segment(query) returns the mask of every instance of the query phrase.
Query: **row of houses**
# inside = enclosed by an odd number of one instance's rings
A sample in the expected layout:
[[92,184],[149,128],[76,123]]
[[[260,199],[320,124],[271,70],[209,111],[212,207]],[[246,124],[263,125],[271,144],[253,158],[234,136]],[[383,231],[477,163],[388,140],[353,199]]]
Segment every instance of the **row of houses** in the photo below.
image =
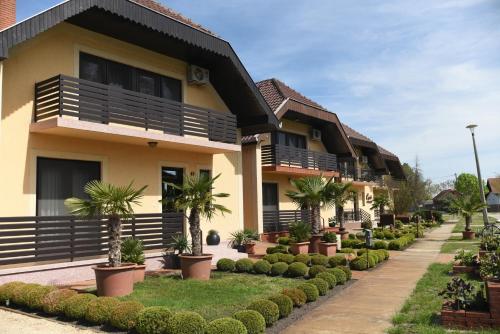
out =
[[[118,185],[147,186],[142,206],[136,208],[137,220],[123,228],[125,235],[143,235],[147,249],[161,249],[172,234],[186,230],[183,217],[161,202],[161,198],[176,195],[169,183],[181,184],[187,175],[221,175],[215,184],[216,191],[229,193],[230,197],[219,200],[232,212],[202,224],[202,230],[216,229],[224,240],[237,229],[252,228],[262,234],[285,229],[289,221],[301,218],[303,213],[285,196],[291,179],[311,175],[334,177],[336,182],[352,182],[357,196],[348,206],[346,214],[350,220],[377,219],[377,212],[371,209],[373,199],[378,193],[389,192],[392,182],[405,178],[398,157],[340,121],[338,116],[277,79],[254,82],[229,43],[203,27],[151,0],[69,0],[21,22],[15,22],[15,0],[1,1],[0,17],[0,265],[17,266],[21,264],[88,258],[101,254],[99,223],[81,224],[68,215],[63,201],[70,197],[84,197],[83,187],[88,181],[98,179]],[[326,222],[335,215],[334,210],[324,209],[321,218]]]

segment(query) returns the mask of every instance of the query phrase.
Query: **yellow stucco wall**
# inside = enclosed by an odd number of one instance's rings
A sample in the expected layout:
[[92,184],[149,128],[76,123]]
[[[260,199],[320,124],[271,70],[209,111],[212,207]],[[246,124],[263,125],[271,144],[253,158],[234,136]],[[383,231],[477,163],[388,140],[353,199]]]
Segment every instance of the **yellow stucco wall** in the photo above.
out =
[[212,170],[213,175],[223,174],[216,183],[216,192],[228,192],[232,196],[219,201],[233,211],[224,217],[217,216],[210,225],[203,223],[203,230],[218,229],[224,239],[231,232],[243,227],[241,164],[241,152],[215,155],[160,149],[152,149],[148,147],[41,134],[29,134],[29,126],[32,119],[35,82],[60,74],[78,77],[78,51],[82,51],[183,80],[183,102],[220,111],[230,112],[212,86],[188,86],[186,80],[187,63],[64,23],[34,38],[17,46],[10,51],[9,58],[3,62],[2,112],[0,122],[0,216],[36,215],[36,156],[101,161],[103,180],[117,184],[127,184],[134,179],[136,186],[148,185],[143,205],[137,208],[137,212],[160,212],[161,207],[158,201],[161,196],[161,166],[184,167],[186,173],[197,172],[200,168]]

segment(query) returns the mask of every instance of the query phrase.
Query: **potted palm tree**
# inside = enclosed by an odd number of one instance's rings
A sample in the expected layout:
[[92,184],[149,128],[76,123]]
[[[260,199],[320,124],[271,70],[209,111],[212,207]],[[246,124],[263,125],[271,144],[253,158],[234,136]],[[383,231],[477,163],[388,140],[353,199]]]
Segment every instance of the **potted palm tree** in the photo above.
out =
[[290,237],[290,249],[291,253],[295,255],[300,254],[307,254],[309,250],[309,246],[310,242],[309,241],[311,237],[311,225],[304,222],[299,221],[290,225],[289,229]]
[[390,206],[391,203],[388,196],[384,194],[382,194],[374,197],[372,205],[370,208],[372,210],[379,209],[379,213],[382,214],[386,213],[385,212],[385,208],[386,206]]
[[312,176],[291,180],[291,184],[298,190],[290,190],[286,192],[286,195],[301,208],[308,208],[311,213],[311,230],[312,234],[309,249],[310,253],[317,253],[319,250],[319,244],[321,241],[322,234],[320,233],[321,229],[321,208],[335,205],[334,204],[334,186],[333,177],[326,181],[321,174],[318,176]]
[[144,281],[145,275],[145,271],[146,267],[145,262],[144,248],[142,240],[137,239],[130,237],[121,242],[121,250],[122,262],[128,263],[132,263],[136,264],[134,271],[134,283],[140,282]]
[[337,245],[337,237],[335,232],[325,232],[322,237],[322,241],[319,245],[319,253],[326,256],[334,256],[336,255]]
[[212,254],[202,254],[202,244],[200,224],[200,217],[203,217],[210,221],[218,211],[222,214],[232,212],[222,205],[214,203],[216,198],[224,198],[230,195],[226,193],[213,193],[213,184],[220,176],[220,174],[213,178],[207,177],[191,176],[187,177],[182,185],[178,185],[169,183],[170,186],[178,190],[179,194],[172,200],[175,208],[190,213],[187,217],[189,224],[189,229],[191,237],[191,254],[184,254],[180,255],[182,276],[185,279],[193,278],[191,279],[208,280],[210,277]]
[[336,214],[337,220],[339,224],[339,233],[341,236],[341,240],[347,240],[349,233],[345,230],[344,213],[344,207],[347,202],[353,199],[356,193],[352,191],[352,185],[349,181],[349,183],[333,183],[333,200],[335,204]]
[[135,264],[127,263],[122,264],[121,253],[121,230],[122,220],[131,217],[134,213],[133,205],[140,205],[140,201],[146,186],[136,190],[131,183],[127,186],[115,186],[111,184],[95,180],[86,184],[84,190],[90,199],[69,198],[64,202],[72,214],[83,217],[92,218],[103,216],[107,218],[108,238],[108,264],[95,266],[94,269],[96,277],[97,290],[98,296],[121,296],[129,294],[133,291],[133,285]]
[[485,206],[478,197],[467,195],[460,195],[452,200],[450,207],[452,211],[461,215],[465,220],[465,230],[462,232],[464,241],[465,240],[475,239],[475,232],[471,230],[472,218],[473,214],[482,210]]

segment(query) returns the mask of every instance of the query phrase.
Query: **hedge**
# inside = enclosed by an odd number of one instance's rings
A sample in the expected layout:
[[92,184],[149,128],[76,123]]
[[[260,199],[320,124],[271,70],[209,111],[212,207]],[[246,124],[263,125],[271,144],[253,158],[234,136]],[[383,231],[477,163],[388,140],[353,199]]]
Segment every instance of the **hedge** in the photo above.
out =
[[0,303],[5,304],[7,300],[11,300],[13,295],[13,292],[17,289],[27,284],[23,282],[14,281],[1,285],[0,288]]
[[318,289],[315,285],[308,283],[304,283],[296,287],[299,289],[303,291],[305,293],[306,297],[306,302],[312,302],[318,299],[319,295],[319,293]]
[[300,262],[295,262],[291,264],[290,264],[288,268],[287,275],[291,277],[302,277],[306,275],[307,275],[309,268],[304,263]]
[[292,288],[288,289],[284,289],[282,293],[283,294],[291,298],[292,301],[295,307],[300,307],[304,305],[307,301],[307,297],[304,291],[300,289],[295,288]]
[[207,323],[205,319],[202,316],[195,312],[187,311],[182,311],[173,315],[169,320],[167,324],[167,329],[164,333],[175,334],[204,334]]
[[290,264],[294,262],[295,260],[295,256],[291,254],[284,254],[278,253],[280,254],[277,254],[279,263],[280,262],[284,262],[288,264]]
[[266,254],[262,259],[267,261],[272,264],[279,262],[278,255],[279,254]]
[[342,265],[346,265],[346,259],[344,255],[337,255],[330,257],[328,262],[331,268],[332,267],[336,267]]
[[27,284],[26,284],[14,287],[12,291],[11,300],[15,305],[22,306],[27,306],[28,300],[28,298],[31,292],[35,291],[38,288],[42,285],[31,283]]
[[328,282],[320,278],[313,278],[309,280],[308,279],[307,283],[315,285],[318,290],[319,294],[323,296],[324,294],[325,296],[329,288]]
[[253,269],[253,261],[247,258],[243,258],[236,261],[235,266],[235,270],[238,272],[242,273],[246,272],[247,273],[251,273]]
[[308,254],[297,254],[295,257],[294,261],[297,262],[301,262],[307,265],[309,265],[311,260],[311,256]]
[[284,318],[290,315],[293,309],[293,302],[291,298],[283,294],[278,294],[268,298],[269,300],[273,302],[278,306],[280,318]]
[[154,306],[152,307],[147,307],[141,310],[138,315],[136,323],[136,331],[140,334],[149,334],[164,333],[166,330],[168,321],[169,321],[173,314],[167,307],[161,306]]
[[253,265],[253,269],[255,273],[260,274],[268,274],[271,270],[272,266],[268,261],[264,260],[257,260]]
[[27,294],[26,299],[26,306],[31,309],[34,310],[38,310],[42,309],[42,302],[46,295],[47,295],[51,292],[56,290],[58,289],[54,286],[39,286],[31,289],[29,293]]
[[45,313],[53,315],[62,314],[65,301],[72,297],[77,295],[76,291],[69,289],[59,289],[51,292],[46,295],[42,301],[41,308]]
[[328,273],[329,273],[335,276],[335,277],[337,284],[341,285],[345,284],[347,280],[348,280],[347,275],[341,268],[333,268],[328,271]]
[[232,316],[236,319],[242,322],[245,327],[246,327],[248,334],[260,334],[265,332],[266,324],[264,317],[258,312],[253,310],[245,310],[237,312]]
[[111,297],[98,297],[88,303],[85,315],[85,319],[90,322],[94,324],[99,324],[99,325],[107,323],[110,321],[111,314],[114,310],[120,303],[118,299]]
[[262,300],[257,300],[251,303],[247,308],[249,310],[253,310],[258,312],[264,317],[267,327],[271,326],[278,320],[280,315],[279,308],[277,304],[269,300],[261,299]]
[[270,274],[273,276],[278,276],[282,275],[286,273],[289,267],[288,264],[287,264],[283,262],[278,262],[273,264],[272,263]]
[[309,270],[309,277],[313,278],[317,276],[316,275],[327,270],[326,266],[322,265],[313,265]]
[[205,334],[247,334],[248,332],[245,326],[242,322],[238,320],[233,318],[226,317],[222,318],[216,319],[207,324],[205,331]]
[[231,272],[234,271],[235,267],[235,261],[232,260],[227,258],[222,258],[217,262],[216,266],[219,271],[227,272]]
[[110,324],[115,327],[119,329],[125,330],[129,330],[133,328],[136,324],[139,314],[144,308],[143,304],[136,301],[124,301],[114,308],[110,316]]
[[328,260],[329,260],[327,256],[319,254],[320,255],[315,255],[311,257],[311,264],[314,265],[318,265],[327,266],[328,264]]
[[331,289],[332,289],[337,285],[337,281],[335,275],[329,272],[322,272],[317,275],[316,278],[318,278],[322,279],[328,283],[328,287]]
[[365,257],[360,257],[355,259],[351,262],[351,267],[356,270],[364,270],[368,269],[368,263]]

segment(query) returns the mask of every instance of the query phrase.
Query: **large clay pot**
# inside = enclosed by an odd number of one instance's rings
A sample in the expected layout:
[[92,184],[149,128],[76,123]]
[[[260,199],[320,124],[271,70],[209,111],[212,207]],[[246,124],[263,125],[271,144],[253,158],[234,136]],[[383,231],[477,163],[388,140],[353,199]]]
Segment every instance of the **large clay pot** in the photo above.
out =
[[146,265],[136,265],[134,271],[134,283],[143,282],[145,277],[145,273]]
[[465,240],[470,240],[475,239],[475,232],[473,231],[463,231],[462,233],[464,241]]
[[206,238],[206,241],[207,245],[219,245],[220,243],[220,236],[217,234],[208,234]]
[[321,242],[322,234],[318,234],[316,235],[312,235],[310,239],[309,249],[309,253],[318,253],[319,251],[319,245]]
[[290,246],[290,250],[294,255],[301,254],[307,254],[309,250],[309,246],[310,242],[303,242],[299,243],[292,243]]
[[136,265],[128,263],[127,264],[123,264],[119,267],[111,267],[108,265],[100,265],[93,267],[96,278],[97,292],[98,296],[104,296],[115,297],[128,295],[133,292],[134,274]]
[[319,253],[326,256],[335,256],[336,254],[337,247],[337,243],[331,243],[321,242],[319,245]]
[[340,237],[341,235],[341,240],[347,240],[349,237],[349,232],[347,231],[339,231]]
[[186,255],[184,254],[179,256],[180,258],[182,275],[183,279],[187,279],[208,280],[210,279],[212,254],[204,254],[200,256]]

